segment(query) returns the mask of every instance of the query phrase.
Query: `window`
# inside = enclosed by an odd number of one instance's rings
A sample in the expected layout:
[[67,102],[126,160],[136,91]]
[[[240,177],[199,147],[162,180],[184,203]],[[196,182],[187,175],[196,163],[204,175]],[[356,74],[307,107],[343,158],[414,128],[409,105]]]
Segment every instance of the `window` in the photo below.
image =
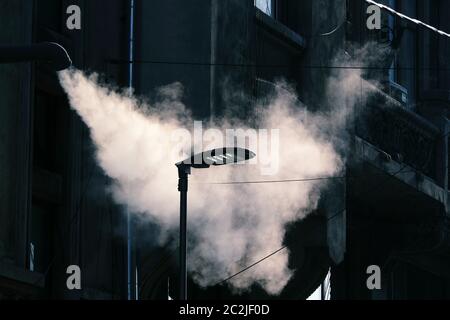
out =
[[55,217],[52,206],[48,205],[34,203],[32,206],[31,217],[31,230],[29,248],[29,267],[31,271],[35,271],[43,273],[47,271],[51,263],[53,252],[52,248],[53,240],[53,224]]
[[273,16],[274,11],[273,8],[273,4],[274,0],[255,0],[255,6],[259,9],[265,13],[270,16]]
[[331,300],[331,270],[329,270],[323,282],[307,299],[308,300]]
[[[393,41],[394,46],[396,50],[389,71],[388,77],[390,84],[390,94],[405,107],[413,108],[416,97],[417,77],[415,68],[417,64],[417,29],[411,27],[406,29],[400,22],[400,19],[393,15],[389,15],[388,25],[392,31],[389,40]],[[395,10],[412,17],[417,17],[417,10],[416,1],[412,0],[407,1],[389,0],[388,5]]]

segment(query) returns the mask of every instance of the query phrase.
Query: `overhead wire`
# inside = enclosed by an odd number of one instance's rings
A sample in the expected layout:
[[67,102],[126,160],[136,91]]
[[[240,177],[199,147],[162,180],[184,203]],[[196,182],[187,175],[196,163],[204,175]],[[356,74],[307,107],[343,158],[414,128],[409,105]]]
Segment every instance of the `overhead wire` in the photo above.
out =
[[[286,249],[288,245],[283,245],[283,246],[274,251],[260,259],[248,266],[233,274],[222,280],[214,284],[219,285],[225,283],[255,266],[268,259],[278,253]],[[386,181],[395,177],[399,174],[404,173],[403,169],[404,169],[409,165],[403,164],[401,168],[397,171],[388,175],[388,177],[378,184],[376,188],[372,188],[371,191],[372,192],[382,186]],[[345,207],[329,217],[327,217],[326,222],[327,222],[335,218],[345,212],[347,208]],[[442,139],[448,137],[450,134],[450,130],[437,138]]]
[[[248,266],[233,274],[222,280],[221,280],[214,284],[215,286],[218,285],[225,283],[255,266],[268,259],[278,253],[284,250],[288,247],[287,245],[283,245],[283,246],[274,251],[260,259]],[[391,174],[379,184],[378,183],[377,188],[380,187],[388,180],[403,172],[403,169],[407,167],[405,163],[399,170],[392,174]],[[327,222],[339,216],[344,212],[345,212],[347,208],[345,207],[326,219],[326,223]],[[374,188],[370,191],[372,191],[376,188]]]
[[[367,66],[357,65],[353,66],[349,65],[306,65],[298,64],[294,66],[291,64],[268,64],[246,63],[219,63],[187,61],[156,60],[155,60],[133,60],[133,63],[138,64],[185,65],[188,66],[202,66],[206,67],[215,66],[241,68],[286,68],[309,69],[333,69],[356,70],[389,70],[393,68],[390,66]],[[418,69],[423,70],[450,71],[450,68],[427,67],[413,66],[406,66],[404,67],[398,66],[397,69],[404,70],[409,70],[413,71]],[[124,59],[109,59],[105,62],[112,64],[129,64],[131,61]]]

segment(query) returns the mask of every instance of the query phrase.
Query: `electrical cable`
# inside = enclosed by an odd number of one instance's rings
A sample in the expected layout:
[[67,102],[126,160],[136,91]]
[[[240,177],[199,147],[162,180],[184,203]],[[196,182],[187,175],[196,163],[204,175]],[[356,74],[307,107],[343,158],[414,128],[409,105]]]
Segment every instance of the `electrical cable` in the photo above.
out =
[[[346,175],[344,176],[333,176],[327,177],[305,178],[296,179],[274,180],[267,180],[245,181],[235,181],[213,182],[199,181],[191,180],[190,184],[199,185],[230,185],[253,184],[259,184],[282,183],[286,183],[305,182],[309,182],[325,180],[339,180],[349,178],[347,179],[351,179],[358,178],[353,176]],[[415,171],[405,171],[401,173],[415,172]],[[379,175],[384,175],[383,173]]]
[[[217,285],[227,282],[237,276],[250,269],[255,266],[271,257],[287,248],[287,245],[285,245],[274,251],[268,255],[262,258],[248,266],[235,273],[228,277],[214,284],[214,286]],[[404,164],[399,170],[392,174],[391,174],[378,185],[376,189],[377,189],[383,185],[388,179],[390,179],[403,172],[403,170],[408,165]],[[329,217],[327,217],[326,222],[327,222],[335,218],[345,212],[346,208],[346,207],[341,210],[337,211],[336,213]],[[371,191],[375,191],[373,187]]]
[[[215,285],[219,285],[228,281],[239,275],[260,263],[276,254],[281,251],[282,251],[287,248],[286,244],[275,251],[264,257],[252,264],[248,266],[236,273],[216,283]],[[407,165],[408,164],[404,164],[398,171],[392,174],[391,174],[378,185],[378,187],[381,187],[387,180],[392,178],[399,174],[404,172],[403,170]],[[346,209],[345,207],[344,209],[340,210],[335,214],[330,217],[327,218],[326,221],[327,222],[335,218],[343,213]],[[450,132],[445,134],[440,138],[444,138],[447,137],[450,133]],[[374,192],[374,189],[370,190]]]
[[229,185],[250,184],[260,184],[279,183],[300,182],[320,181],[321,180],[335,180],[344,179],[347,177],[345,176],[336,176],[332,177],[327,177],[309,178],[297,179],[275,180],[271,180],[249,181],[241,181],[219,182],[199,182],[191,181],[192,184],[219,185]]
[[[293,66],[292,64],[266,64],[244,63],[216,63],[204,62],[182,61],[156,60],[133,60],[132,62],[136,64],[176,65],[197,66],[204,67],[217,66],[224,67],[247,68],[286,68],[309,69],[332,69],[355,70],[389,70],[394,69],[390,66],[388,67],[382,66],[368,66],[332,65],[297,65]],[[395,69],[413,71],[418,70],[445,71],[450,71],[450,68],[426,67],[410,66],[400,67],[400,66]],[[121,59],[109,59],[105,62],[112,64],[128,64],[132,61]]]
[[[248,270],[255,266],[287,248],[286,244],[278,249],[266,256],[260,259],[252,264],[224,279],[220,281],[213,285],[219,285],[229,281],[230,280]],[[377,189],[383,185],[387,180],[392,178],[401,173],[403,173],[403,169],[408,165],[404,164],[398,171],[392,174],[391,174],[378,185],[376,189]],[[327,222],[335,218],[345,212],[346,208],[347,207],[345,207],[326,219],[326,223]],[[442,139],[450,135],[450,131],[440,136],[438,139]],[[370,190],[374,192],[374,189]]]
[[412,18],[401,13],[383,4],[378,3],[372,0],[364,0],[368,3],[376,6],[380,8],[381,9],[388,11],[393,14],[401,18],[413,23],[417,25],[420,25],[434,32],[446,37],[450,38],[450,34],[436,28],[417,19]]

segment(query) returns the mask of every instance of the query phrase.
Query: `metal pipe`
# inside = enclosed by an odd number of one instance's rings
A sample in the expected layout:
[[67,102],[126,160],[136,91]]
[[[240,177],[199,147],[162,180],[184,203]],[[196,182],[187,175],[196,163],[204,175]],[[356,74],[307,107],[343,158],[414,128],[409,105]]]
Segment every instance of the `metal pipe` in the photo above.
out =
[[41,43],[24,46],[0,46],[0,63],[15,63],[33,61],[39,61],[51,63],[54,69],[58,71],[68,68],[72,65],[72,61],[66,50],[59,44],[52,42],[45,42]]
[[180,223],[179,246],[179,261],[180,267],[179,271],[180,281],[180,295],[179,300],[187,300],[187,202],[188,180],[188,174],[190,174],[190,167],[182,164],[178,166],[179,180],[178,189],[180,193]]
[[[139,287],[138,287],[137,268],[133,268],[132,255],[133,245],[132,247],[133,235],[133,231],[131,223],[131,214],[129,210],[127,210],[127,267],[128,301],[133,299],[137,300]],[[133,75],[134,67],[133,63],[134,55],[134,13],[135,5],[134,0],[130,0],[130,13],[129,37],[128,50],[129,48],[128,56],[130,62],[128,68],[128,81],[129,93],[131,97],[133,86]],[[135,282],[136,291],[133,298],[132,295],[132,282],[134,278]],[[137,272],[133,277],[133,272]]]
[[187,202],[187,191],[180,191],[180,300],[187,300],[187,266],[186,259],[187,243],[186,239],[187,227],[187,208],[186,210]]

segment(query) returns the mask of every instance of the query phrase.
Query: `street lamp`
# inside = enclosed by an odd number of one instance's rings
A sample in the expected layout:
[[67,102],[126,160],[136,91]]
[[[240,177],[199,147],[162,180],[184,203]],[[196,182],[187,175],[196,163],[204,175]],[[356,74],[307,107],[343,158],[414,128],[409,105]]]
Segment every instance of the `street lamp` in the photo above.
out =
[[188,176],[191,172],[191,168],[209,168],[211,165],[218,166],[235,163],[251,159],[257,155],[251,151],[246,149],[234,147],[235,148],[220,148],[196,154],[187,159],[176,164],[178,171],[179,182],[178,183],[178,189],[180,193],[180,232],[179,247],[180,269],[180,300],[187,300],[187,266],[186,262],[187,246],[187,202],[188,180]]

